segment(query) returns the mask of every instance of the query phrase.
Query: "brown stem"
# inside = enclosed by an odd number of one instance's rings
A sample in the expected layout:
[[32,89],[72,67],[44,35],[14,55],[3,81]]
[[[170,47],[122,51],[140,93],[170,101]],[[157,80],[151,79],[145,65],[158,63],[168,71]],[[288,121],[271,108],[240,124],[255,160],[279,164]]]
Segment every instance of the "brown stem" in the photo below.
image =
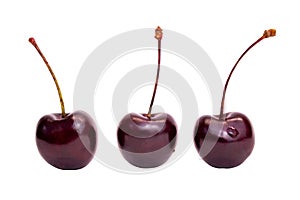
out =
[[34,38],[29,38],[29,42],[33,45],[38,52],[42,58],[48,69],[55,83],[58,93],[60,101],[61,106],[62,116],[64,119],[65,115],[66,117],[64,104],[61,91],[57,80],[53,71],[52,70],[45,57],[38,46]]
[[230,79],[233,73],[233,72],[240,61],[248,51],[258,43],[264,39],[270,37],[272,37],[276,35],[276,30],[274,29],[268,29],[270,30],[265,30],[263,36],[262,36],[256,41],[245,50],[244,52],[239,58],[232,69],[228,77],[223,90],[223,94],[221,104],[219,119],[221,120],[224,119],[224,105],[226,92],[228,85]]
[[154,102],[155,97],[158,84],[160,70],[161,54],[161,41],[163,33],[162,34],[162,29],[158,26],[156,30],[155,31],[155,37],[158,41],[158,60],[157,71],[155,84],[152,97],[147,116],[149,119],[151,116],[152,107]]

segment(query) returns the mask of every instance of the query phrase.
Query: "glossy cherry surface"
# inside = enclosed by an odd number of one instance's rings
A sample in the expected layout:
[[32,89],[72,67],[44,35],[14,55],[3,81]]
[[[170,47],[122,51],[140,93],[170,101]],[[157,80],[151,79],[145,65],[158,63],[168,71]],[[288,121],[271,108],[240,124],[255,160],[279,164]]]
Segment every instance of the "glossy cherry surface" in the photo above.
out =
[[82,111],[77,111],[71,114],[68,114],[63,118],[61,114],[52,114],[44,116],[40,119],[37,126],[36,135],[36,143],[39,151],[42,157],[51,165],[60,169],[79,169],[84,167],[91,161],[96,150],[97,138],[96,131],[96,127],[91,117],[86,113]]
[[255,142],[253,129],[249,119],[243,113],[234,112],[224,113],[224,104],[227,87],[231,77],[238,64],[248,51],[261,41],[266,38],[272,37],[276,35],[276,29],[270,29],[264,31],[263,35],[247,48],[239,58],[233,67],[228,77],[224,87],[220,110],[220,114],[217,116],[202,116],[197,120],[194,131],[194,143],[196,148],[202,159],[210,165],[217,168],[230,168],[235,167],[243,163],[252,152]]
[[33,45],[42,58],[48,69],[55,83],[59,98],[62,112],[60,114],[56,113],[43,116],[38,123],[36,131],[36,143],[39,151],[43,158],[50,164],[55,167],[68,170],[75,169],[79,169],[85,167],[92,159],[96,150],[97,140],[96,127],[92,118],[84,111],[76,111],[70,114],[66,114],[61,91],[57,80],[53,71],[45,57],[41,51],[34,38],[29,38],[29,42]]
[[220,120],[218,116],[203,116],[196,122],[194,139],[194,143],[196,148],[202,159],[210,165],[214,167],[223,168],[229,168],[237,166],[244,162],[251,153],[253,149],[255,141],[253,129],[249,119],[243,114],[235,112],[227,113],[226,112],[224,120]]
[[135,166],[143,168],[150,168],[159,166],[166,162],[174,151],[176,145],[177,133],[177,126],[173,118],[168,113],[151,113],[157,89],[160,70],[161,50],[161,40],[163,35],[161,27],[157,27],[155,31],[155,37],[158,41],[158,62],[156,78],[153,93],[148,112],[147,114],[140,114],[132,113],[125,115],[119,124],[117,132],[118,145],[123,156],[128,162]]
[[146,114],[141,114],[131,113],[126,115],[121,121],[118,128],[117,135],[119,147],[124,158],[130,163],[138,167],[147,168],[156,167],[161,165],[167,161],[175,149],[176,143],[177,126],[173,118],[169,114],[163,113],[155,113],[151,115],[151,118],[148,118]]

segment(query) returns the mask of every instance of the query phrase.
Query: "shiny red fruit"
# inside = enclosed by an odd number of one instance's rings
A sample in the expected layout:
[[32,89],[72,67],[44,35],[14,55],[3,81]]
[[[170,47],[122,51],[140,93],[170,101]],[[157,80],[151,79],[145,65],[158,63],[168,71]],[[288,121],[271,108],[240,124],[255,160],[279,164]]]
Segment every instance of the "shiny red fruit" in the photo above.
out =
[[255,140],[252,126],[248,118],[244,114],[235,112],[225,113],[225,119],[221,120],[220,121],[219,116],[203,116],[199,118],[196,124],[194,131],[194,143],[197,150],[200,155],[205,162],[214,167],[221,168],[230,168],[235,167],[239,165],[244,162],[251,153],[254,147]]
[[92,159],[95,153],[97,143],[96,126],[93,121],[91,117],[86,113],[82,111],[77,111],[71,114],[67,114],[64,118],[61,114],[52,114],[44,116],[40,119],[37,125],[36,136],[36,143],[39,151],[41,155],[48,163],[57,168],[62,169],[79,169],[85,167]]
[[169,114],[163,113],[159,113],[151,114],[150,118],[145,114],[130,113],[125,116],[121,121],[118,128],[117,132],[118,144],[121,152],[124,158],[130,163],[135,166],[143,168],[150,168],[159,166],[166,162],[174,151],[175,150],[177,135],[177,126],[173,118]]

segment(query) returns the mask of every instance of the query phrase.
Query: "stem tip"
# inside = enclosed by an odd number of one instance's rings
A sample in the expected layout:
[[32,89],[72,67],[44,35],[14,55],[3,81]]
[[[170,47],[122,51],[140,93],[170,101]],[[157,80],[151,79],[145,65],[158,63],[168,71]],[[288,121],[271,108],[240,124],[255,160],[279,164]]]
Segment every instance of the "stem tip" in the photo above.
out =
[[265,38],[272,37],[276,35],[276,29],[268,29],[270,30],[265,30],[263,35],[264,37]]
[[35,44],[36,43],[34,38],[32,37],[30,37],[28,41],[32,44]]
[[163,35],[162,30],[159,25],[155,30],[155,37],[157,40],[161,40]]

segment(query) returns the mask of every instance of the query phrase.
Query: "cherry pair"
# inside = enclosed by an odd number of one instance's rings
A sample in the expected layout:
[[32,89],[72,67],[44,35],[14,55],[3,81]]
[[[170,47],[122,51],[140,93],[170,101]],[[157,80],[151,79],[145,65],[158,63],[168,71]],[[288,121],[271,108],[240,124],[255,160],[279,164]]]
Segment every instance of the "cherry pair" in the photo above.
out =
[[[36,143],[39,151],[43,158],[50,164],[60,169],[79,169],[86,166],[92,159],[95,153],[97,145],[97,135],[96,126],[92,118],[85,111],[76,111],[71,114],[65,112],[64,104],[61,92],[55,76],[50,66],[33,38],[28,40],[36,49],[44,61],[54,80],[59,96],[61,107],[61,113],[56,113],[44,116],[38,122],[36,134]],[[152,109],[157,89],[160,70],[161,52],[162,29],[159,26],[155,31],[155,37],[158,42],[158,62],[156,78],[154,89],[148,112],[141,114],[131,113],[124,116],[119,125],[117,132],[117,137],[120,150],[124,158],[130,163],[135,166],[145,168],[156,167],[161,165],[166,162],[175,150],[177,135],[177,126],[175,120],[168,113],[152,113]],[[252,126],[249,120],[245,115],[236,112],[230,113],[224,113],[224,105],[226,90],[231,76],[237,65],[244,55],[255,45],[265,38],[275,36],[276,32],[273,28],[265,31],[263,35],[246,50],[240,57],[230,72],[223,91],[220,114],[215,116],[202,116],[196,123],[194,134],[194,140],[195,146],[203,160],[212,166],[219,168],[230,168],[240,165],[252,152],[254,145],[254,134]]]

